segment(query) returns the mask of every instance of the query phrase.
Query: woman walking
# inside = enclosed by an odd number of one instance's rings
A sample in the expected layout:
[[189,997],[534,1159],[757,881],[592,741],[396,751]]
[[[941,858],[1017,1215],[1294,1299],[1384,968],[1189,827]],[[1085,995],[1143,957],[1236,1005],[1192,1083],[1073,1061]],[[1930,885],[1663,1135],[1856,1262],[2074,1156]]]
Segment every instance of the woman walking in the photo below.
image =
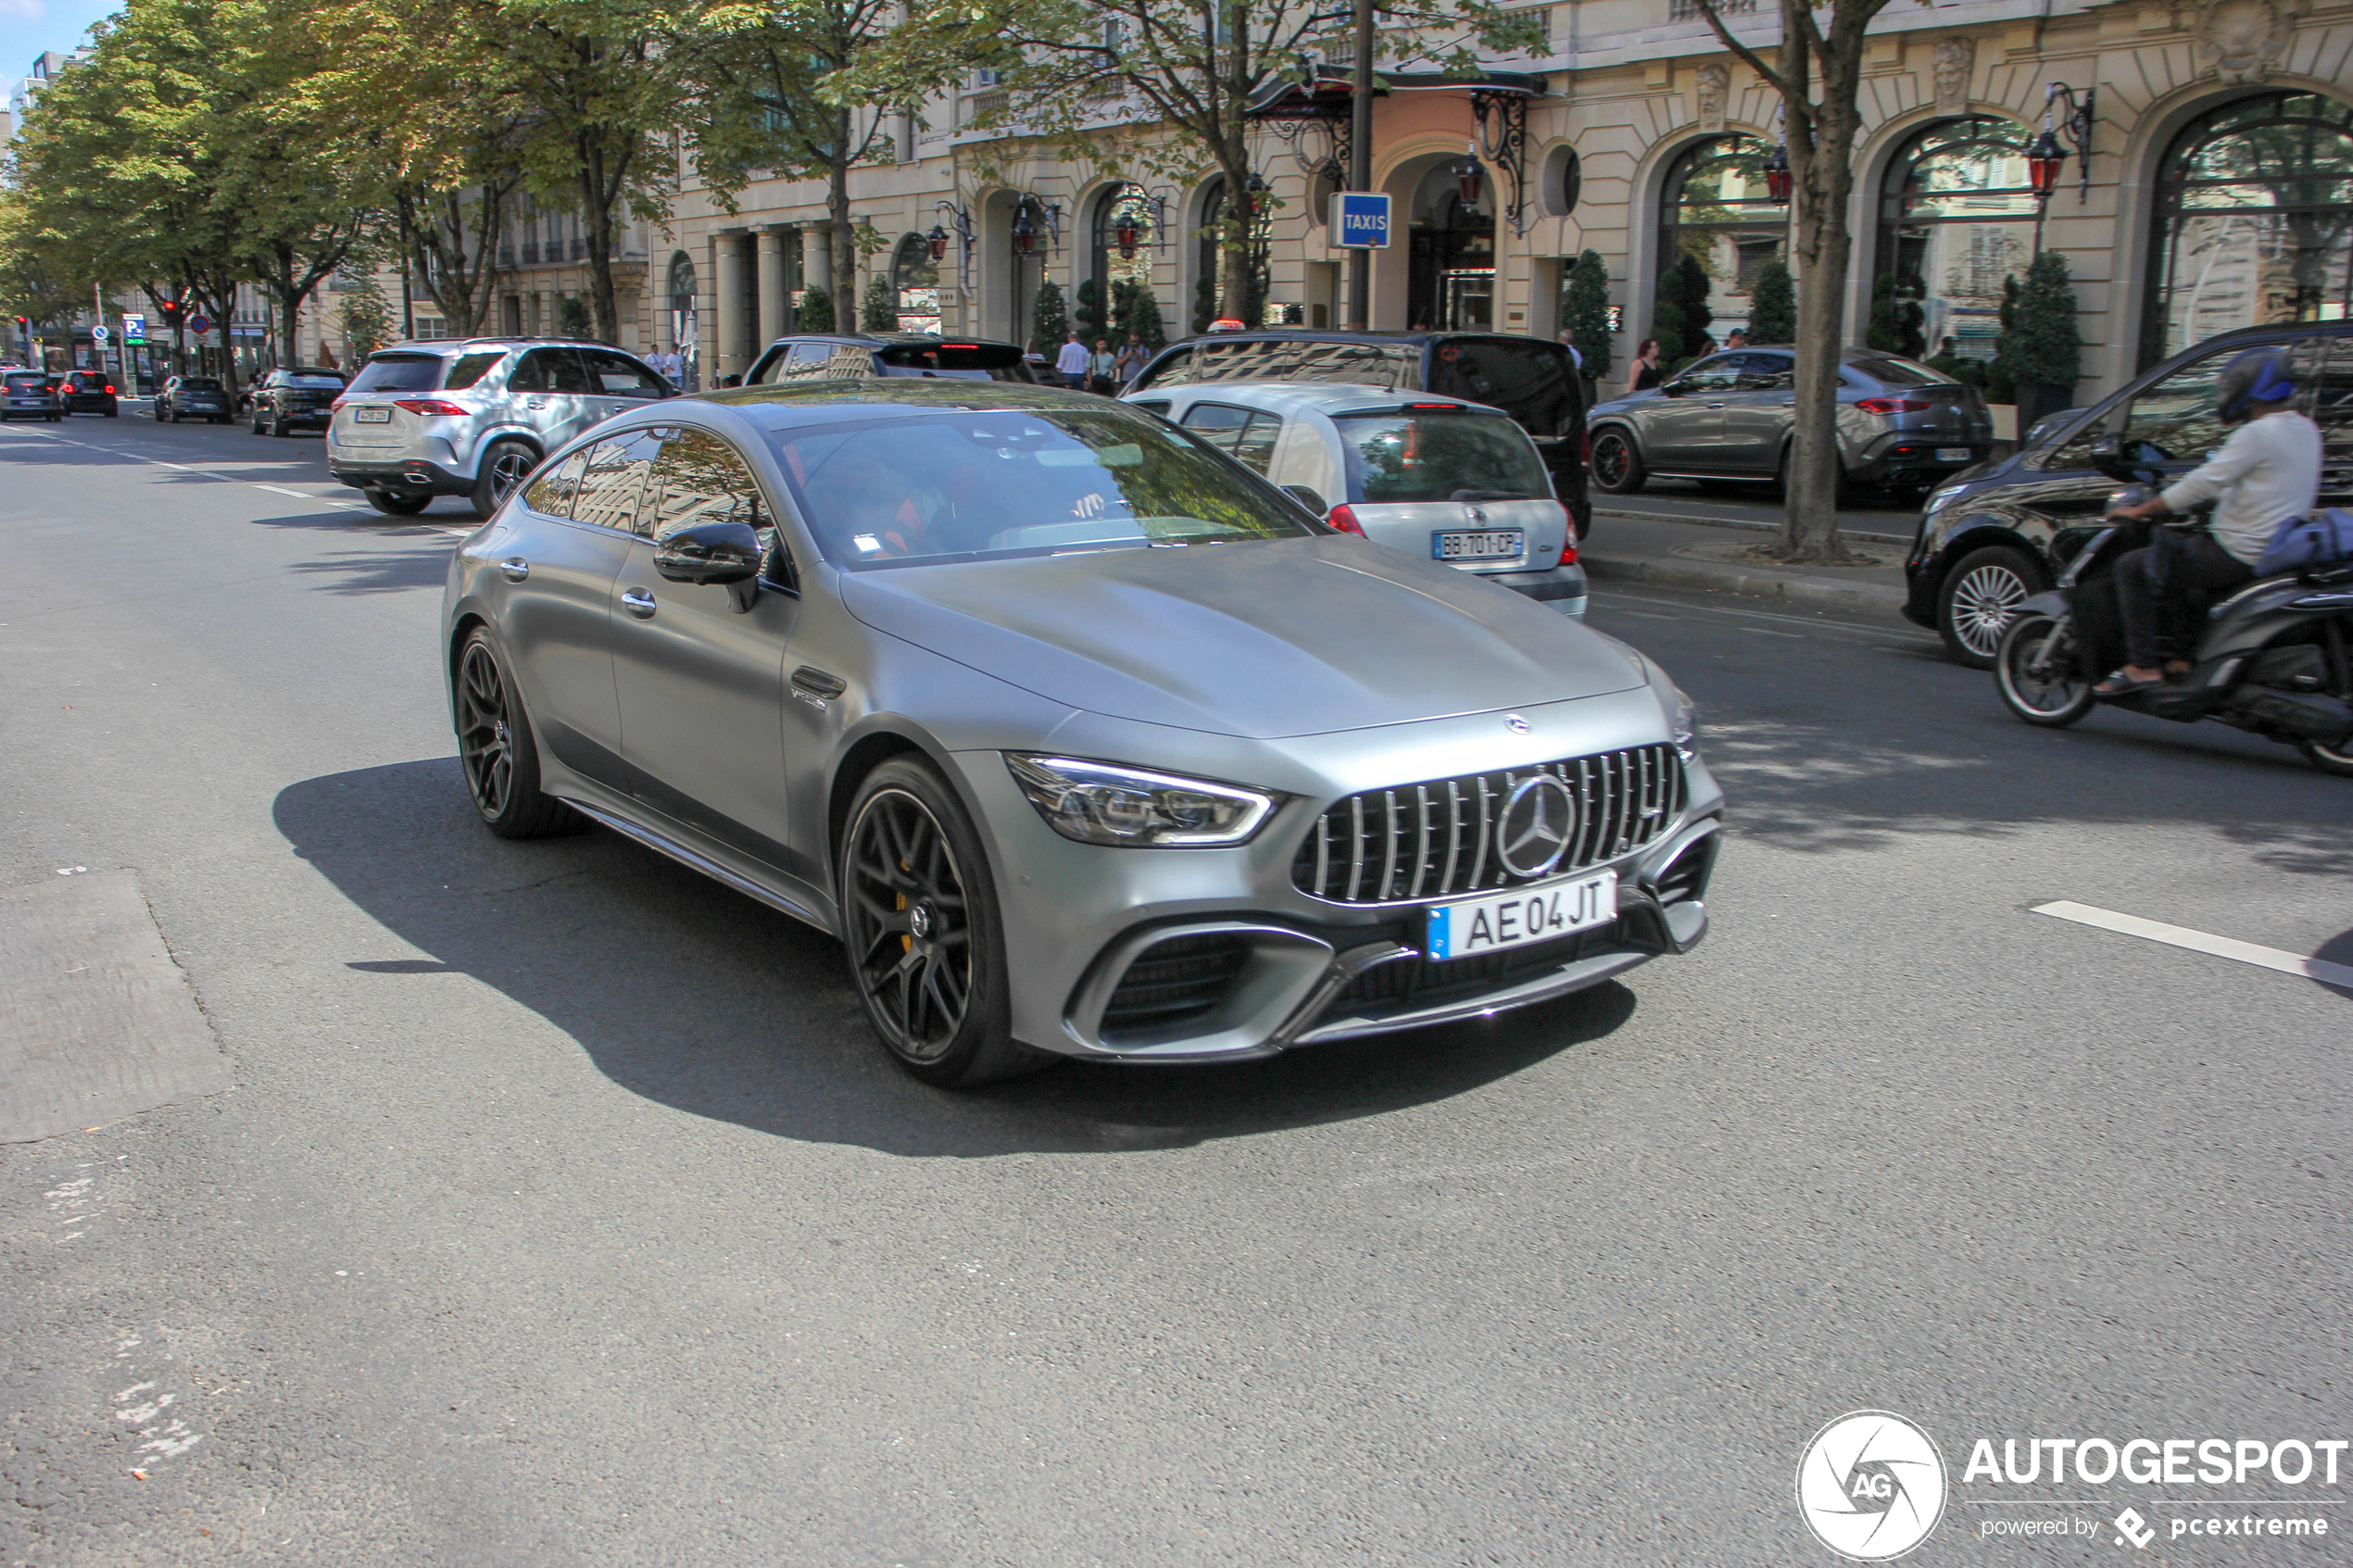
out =
[[1628,389],[1630,394],[1656,388],[1664,378],[1660,364],[1660,345],[1656,338],[1646,338],[1640,343],[1632,367]]

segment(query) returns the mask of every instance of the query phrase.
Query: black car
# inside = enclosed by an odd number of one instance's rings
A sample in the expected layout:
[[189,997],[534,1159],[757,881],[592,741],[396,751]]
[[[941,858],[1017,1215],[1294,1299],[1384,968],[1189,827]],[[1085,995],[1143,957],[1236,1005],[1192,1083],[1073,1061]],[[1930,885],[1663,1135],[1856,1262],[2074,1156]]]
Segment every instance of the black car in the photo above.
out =
[[2214,414],[2216,378],[2232,358],[2255,346],[2284,349],[2303,388],[2297,406],[2322,426],[2325,446],[2322,504],[2353,504],[2353,323],[2332,322],[2243,329],[2217,336],[2175,356],[2095,405],[2039,421],[2013,455],[1965,470],[1930,496],[1906,568],[1909,590],[1905,617],[1939,633],[1953,659],[1974,668],[1987,668],[2017,604],[2054,584],[2059,569],[2098,528],[2121,469],[2153,468],[2172,476],[2196,467],[2227,433]]
[[0,376],[0,420],[19,418],[36,419],[55,422],[62,419],[62,409],[50,375],[41,370],[9,370]]
[[1581,539],[1590,525],[1584,448],[1586,404],[1581,375],[1565,345],[1530,336],[1464,332],[1362,332],[1302,329],[1270,329],[1200,336],[1173,344],[1145,366],[1122,395],[1150,408],[1150,389],[1218,381],[1295,381],[1369,384],[1395,391],[1424,391],[1494,407],[1511,416],[1534,439]]
[[332,420],[333,404],[346,384],[341,372],[331,369],[295,367],[269,370],[252,390],[252,432],[283,437],[298,427],[325,430]]
[[184,419],[195,418],[225,424],[233,418],[230,398],[219,378],[207,376],[174,376],[168,379],[157,394],[153,416],[159,421],[179,422]]
[[116,385],[104,371],[84,370],[67,372],[56,388],[65,413],[92,413],[112,418],[119,416]]
[[930,334],[851,334],[809,333],[778,338],[761,356],[743,379],[746,385],[885,378],[920,378],[1005,382],[1032,384],[1036,380],[1019,346],[981,339],[950,339]]

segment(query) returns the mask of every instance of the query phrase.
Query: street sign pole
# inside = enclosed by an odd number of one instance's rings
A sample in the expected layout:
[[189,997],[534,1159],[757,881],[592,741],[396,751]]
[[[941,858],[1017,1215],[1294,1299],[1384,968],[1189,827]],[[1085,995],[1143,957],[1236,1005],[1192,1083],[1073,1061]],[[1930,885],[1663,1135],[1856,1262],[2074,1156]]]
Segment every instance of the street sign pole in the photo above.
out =
[[[1353,74],[1351,108],[1352,119],[1350,187],[1357,191],[1368,190],[1372,176],[1373,0],[1353,0],[1354,42]],[[1359,248],[1351,252],[1347,322],[1351,330],[1369,330],[1370,251]]]

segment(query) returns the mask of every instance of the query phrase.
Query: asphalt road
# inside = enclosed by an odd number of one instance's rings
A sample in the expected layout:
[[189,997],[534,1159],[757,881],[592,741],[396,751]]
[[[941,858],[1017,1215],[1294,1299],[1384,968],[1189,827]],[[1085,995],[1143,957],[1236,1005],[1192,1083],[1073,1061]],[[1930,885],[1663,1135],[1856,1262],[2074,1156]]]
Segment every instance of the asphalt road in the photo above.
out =
[[[132,870],[234,1069],[231,1090],[55,1139],[0,1147],[0,1549],[8,1564],[1827,1564],[1792,1495],[1801,1449],[1826,1421],[1862,1407],[1907,1415],[1940,1445],[1953,1495],[1918,1564],[2109,1562],[2124,1505],[2160,1527],[2146,1562],[2344,1562],[2341,1539],[2171,1537],[2169,1520],[2284,1512],[2353,1531],[2353,1462],[2335,1484],[2006,1485],[1961,1474],[1978,1438],[2341,1438],[2347,1432],[2348,992],[2028,910],[2058,898],[2352,964],[2353,786],[2233,733],[2102,713],[2064,734],[2028,730],[1918,632],[1648,589],[1598,594],[1592,621],[1661,659],[1698,699],[1734,823],[1703,947],[1565,1002],[1503,1019],[1223,1069],[1070,1068],[967,1097],[919,1087],[877,1056],[827,940],[610,834],[508,845],[469,820],[434,665],[436,602],[459,510],[382,519],[325,483],[320,443],[125,418],[0,430],[0,888],[84,868]],[[1994,1521],[2096,1520],[2094,1535],[1988,1538]]]

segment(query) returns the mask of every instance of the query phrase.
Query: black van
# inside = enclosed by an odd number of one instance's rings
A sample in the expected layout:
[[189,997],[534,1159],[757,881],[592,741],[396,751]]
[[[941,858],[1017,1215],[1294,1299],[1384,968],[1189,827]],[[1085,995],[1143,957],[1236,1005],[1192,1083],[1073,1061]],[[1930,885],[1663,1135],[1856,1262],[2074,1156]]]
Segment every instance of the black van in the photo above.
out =
[[2337,321],[2242,329],[2218,335],[2170,358],[2094,406],[2044,418],[2012,455],[1957,473],[1928,498],[1918,538],[1906,564],[1908,592],[1904,616],[1938,632],[1954,659],[1986,669],[2017,603],[2051,586],[2063,562],[2098,528],[2117,481],[2094,464],[2094,444],[2113,437],[2125,462],[2177,476],[2200,464],[2226,437],[2215,412],[2217,378],[2231,358],[2253,347],[2283,349],[2302,388],[2296,406],[2321,424],[2325,444],[2321,505],[2353,505],[2353,323]]
[[1363,332],[1279,328],[1204,335],[1175,343],[1154,358],[1123,391],[1124,400],[1148,402],[1150,390],[1212,382],[1262,381],[1362,383],[1394,391],[1423,391],[1484,404],[1509,414],[1534,440],[1553,477],[1557,497],[1567,508],[1581,539],[1592,519],[1584,467],[1585,401],[1582,380],[1566,346],[1529,336],[1463,332]]

